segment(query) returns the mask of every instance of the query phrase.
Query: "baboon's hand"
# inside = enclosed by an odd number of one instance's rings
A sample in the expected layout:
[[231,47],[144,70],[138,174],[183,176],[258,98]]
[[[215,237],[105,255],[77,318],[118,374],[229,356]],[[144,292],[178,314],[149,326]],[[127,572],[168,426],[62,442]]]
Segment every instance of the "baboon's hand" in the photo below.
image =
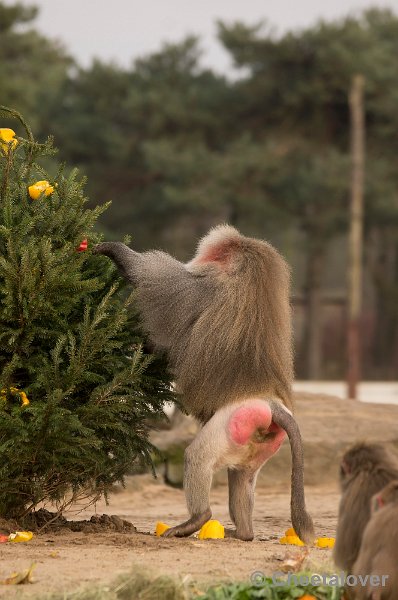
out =
[[93,249],[93,253],[107,256],[116,264],[122,276],[126,278],[130,282],[135,282],[135,276],[136,264],[140,261],[141,255],[134,251],[124,244],[120,242],[103,242],[96,245]]
[[113,242],[103,242],[98,244],[97,244],[93,247],[92,252],[95,254],[101,254],[108,255],[108,252],[111,250]]

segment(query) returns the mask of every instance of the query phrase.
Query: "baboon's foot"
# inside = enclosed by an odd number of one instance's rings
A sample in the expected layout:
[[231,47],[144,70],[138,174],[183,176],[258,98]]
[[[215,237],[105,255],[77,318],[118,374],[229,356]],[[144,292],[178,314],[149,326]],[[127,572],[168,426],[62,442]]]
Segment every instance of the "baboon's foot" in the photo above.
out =
[[226,538],[230,538],[237,539],[244,541],[251,541],[255,538],[253,532],[245,531],[247,532],[239,532],[235,529],[231,529],[225,528],[224,532]]
[[167,530],[163,533],[162,537],[185,537],[191,535],[200,529],[207,521],[211,519],[212,514],[210,508],[204,512],[198,515],[193,515],[190,519],[183,523]]

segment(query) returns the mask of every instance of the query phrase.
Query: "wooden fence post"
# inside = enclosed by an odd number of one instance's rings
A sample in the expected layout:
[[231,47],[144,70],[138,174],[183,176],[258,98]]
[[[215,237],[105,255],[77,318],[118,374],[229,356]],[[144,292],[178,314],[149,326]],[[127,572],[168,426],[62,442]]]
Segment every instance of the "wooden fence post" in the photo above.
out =
[[361,374],[361,367],[360,356],[361,352],[360,333],[360,322],[362,298],[362,268],[363,246],[363,211],[364,177],[365,136],[363,96],[364,78],[360,74],[353,77],[349,98],[351,133],[351,158],[352,164],[349,246],[348,285],[348,320],[347,343],[348,364],[347,379],[347,388],[348,398],[357,399],[357,387]]

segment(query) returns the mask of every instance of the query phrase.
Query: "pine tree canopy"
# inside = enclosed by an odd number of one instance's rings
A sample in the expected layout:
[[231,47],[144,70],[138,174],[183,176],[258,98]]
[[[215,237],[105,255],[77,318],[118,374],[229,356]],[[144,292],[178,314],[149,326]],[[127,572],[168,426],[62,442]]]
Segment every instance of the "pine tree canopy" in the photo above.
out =
[[0,130],[0,517],[25,516],[41,502],[56,501],[61,508],[72,500],[85,497],[92,500],[107,492],[113,483],[121,481],[136,460],[150,462],[153,449],[147,438],[148,420],[161,415],[163,403],[171,398],[168,376],[162,362],[143,352],[134,303],[134,292],[128,294],[110,261],[89,251],[101,237],[94,229],[96,221],[107,205],[89,209],[77,171],[68,172],[61,165],[53,178],[39,164],[55,152],[50,138],[43,145],[35,142],[29,127],[19,113],[0,106],[0,117],[17,119],[16,130],[22,134],[13,137],[9,129]]

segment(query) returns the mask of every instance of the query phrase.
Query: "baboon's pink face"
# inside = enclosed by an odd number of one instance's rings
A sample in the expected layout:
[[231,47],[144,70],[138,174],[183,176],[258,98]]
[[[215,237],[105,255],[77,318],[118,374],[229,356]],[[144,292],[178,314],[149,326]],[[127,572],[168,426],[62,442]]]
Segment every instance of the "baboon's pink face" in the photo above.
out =
[[253,464],[261,464],[278,451],[286,436],[286,432],[272,421],[272,415],[270,407],[262,403],[261,405],[251,404],[252,405],[242,406],[232,413],[228,423],[228,434],[232,442],[238,446],[243,447],[250,447]]

